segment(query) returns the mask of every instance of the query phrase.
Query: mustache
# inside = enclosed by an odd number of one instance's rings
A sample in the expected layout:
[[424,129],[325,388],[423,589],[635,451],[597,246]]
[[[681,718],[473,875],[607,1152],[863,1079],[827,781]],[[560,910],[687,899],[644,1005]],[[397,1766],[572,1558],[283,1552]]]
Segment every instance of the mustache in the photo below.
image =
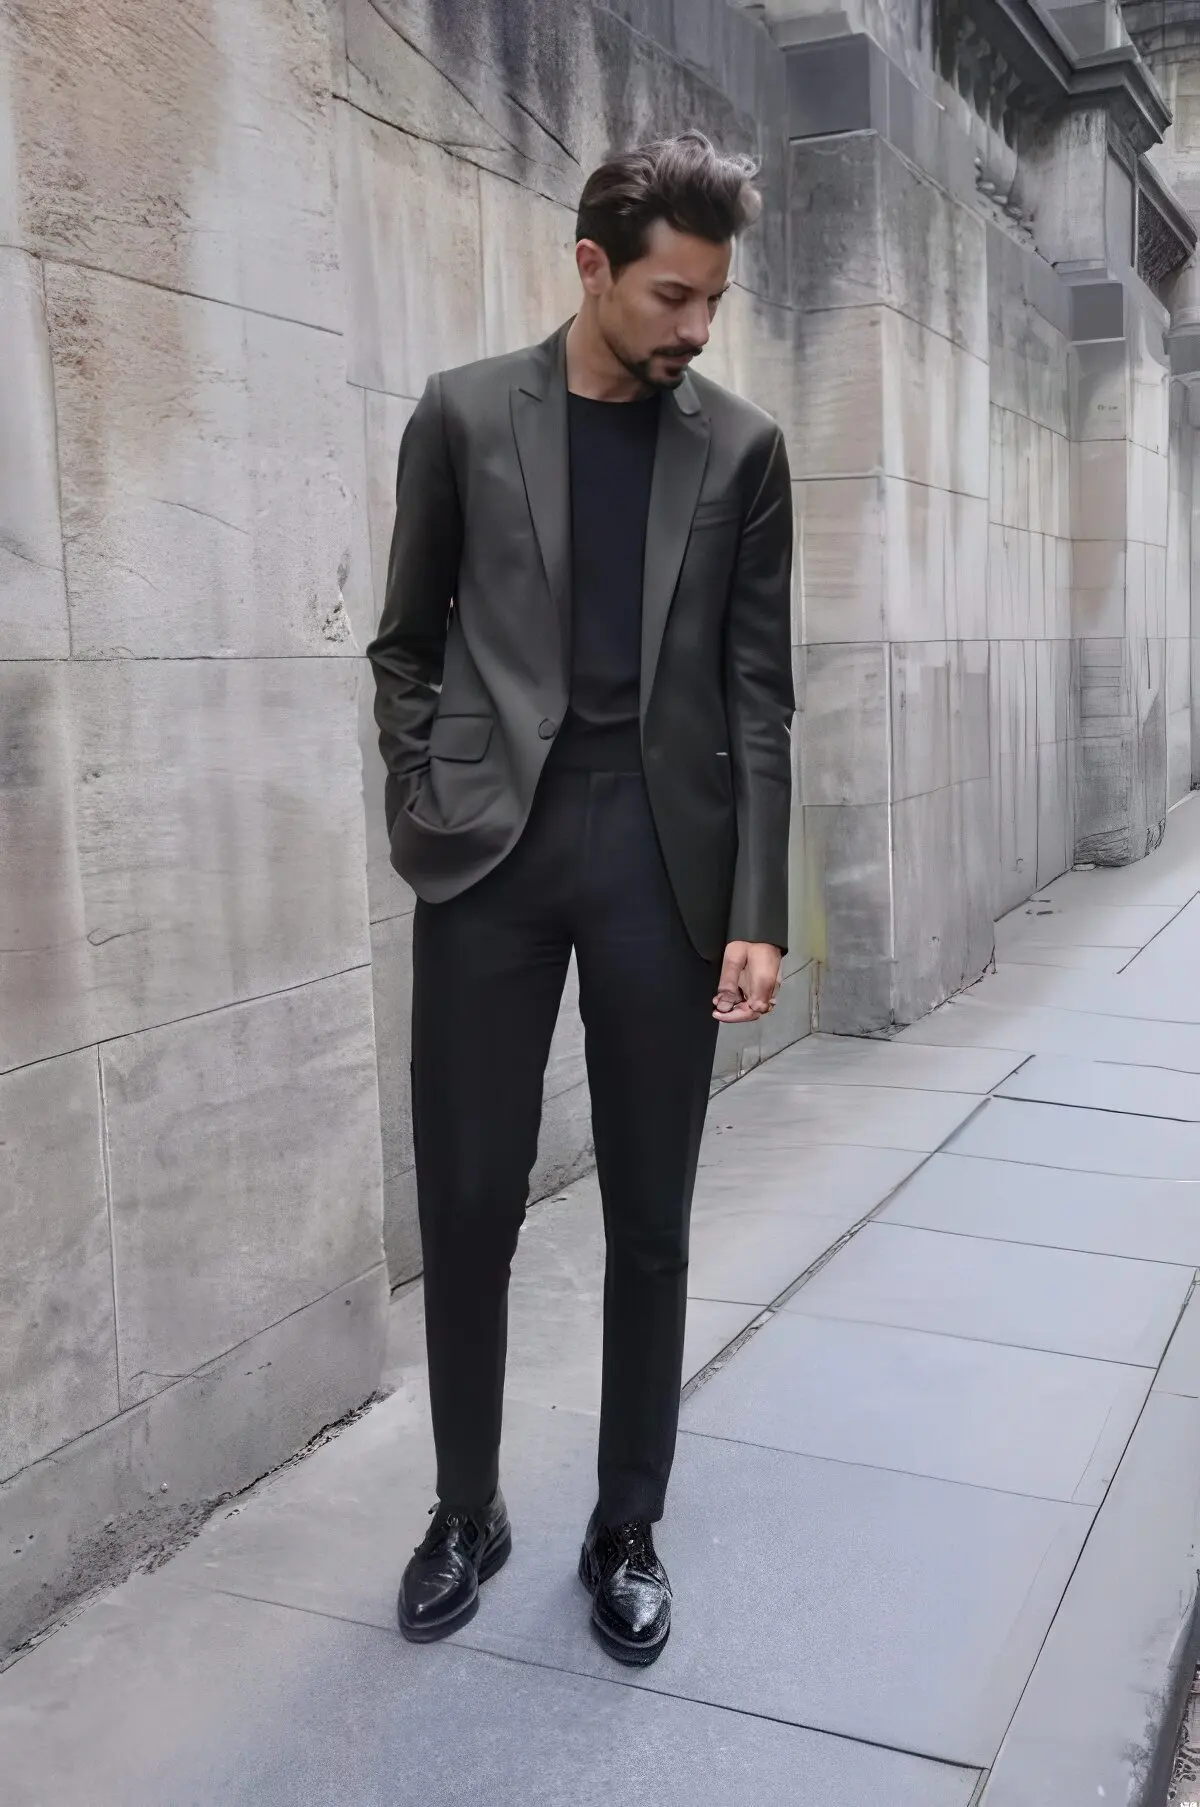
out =
[[652,356],[669,360],[680,359],[693,359],[701,355],[700,348],[685,346],[675,346],[656,349]]

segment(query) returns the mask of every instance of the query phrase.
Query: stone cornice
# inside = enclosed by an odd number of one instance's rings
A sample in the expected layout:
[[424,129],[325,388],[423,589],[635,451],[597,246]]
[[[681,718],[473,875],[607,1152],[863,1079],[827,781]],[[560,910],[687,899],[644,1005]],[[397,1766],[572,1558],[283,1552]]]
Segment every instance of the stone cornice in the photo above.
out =
[[997,100],[1008,125],[1024,113],[1036,115],[1081,108],[1102,109],[1134,153],[1139,155],[1163,138],[1172,115],[1148,68],[1129,44],[1083,58],[1076,54],[1059,28],[1034,0],[938,0],[938,53],[943,73],[996,125]]
[[1077,61],[1072,78],[1069,99],[1074,106],[1103,106],[1120,133],[1139,155],[1162,140],[1171,121],[1171,112],[1148,68],[1133,45],[1124,45]]

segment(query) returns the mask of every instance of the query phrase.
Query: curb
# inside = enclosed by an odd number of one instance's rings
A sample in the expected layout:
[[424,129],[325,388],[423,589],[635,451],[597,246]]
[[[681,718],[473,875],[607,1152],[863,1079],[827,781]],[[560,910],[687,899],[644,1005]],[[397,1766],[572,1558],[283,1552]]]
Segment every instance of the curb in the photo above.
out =
[[1200,1399],[1152,1389],[1104,1502],[1101,1506],[978,1802],[980,1807],[1082,1807],[1103,1802],[1110,1807],[1165,1807],[1179,1726],[1200,1649],[1200,1578],[1197,1571],[1197,1538],[1200,1531]]

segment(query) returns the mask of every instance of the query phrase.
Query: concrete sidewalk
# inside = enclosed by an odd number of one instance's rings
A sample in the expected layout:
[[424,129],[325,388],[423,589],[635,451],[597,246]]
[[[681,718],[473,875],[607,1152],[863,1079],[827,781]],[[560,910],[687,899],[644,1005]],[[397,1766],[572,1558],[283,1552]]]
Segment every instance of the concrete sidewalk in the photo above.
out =
[[1162,1800],[1176,1687],[1189,1683],[1200,1467],[1200,1307],[1190,1302],[1200,1243],[1200,802],[1174,812],[1163,849],[1137,868],[1068,875],[998,926],[998,972],[892,1043],[811,1038],[713,1100],[695,1210],[687,1389],[671,1507],[658,1542],[676,1587],[676,1627],[664,1658],[645,1673],[616,1669],[592,1642],[574,1560],[593,1499],[602,1243],[592,1181],[531,1212],[515,1273],[503,1481],[517,1531],[514,1555],[463,1635],[431,1650],[405,1646],[394,1629],[394,1590],[432,1495],[418,1292],[395,1304],[390,1396],[317,1452],[222,1511],[175,1561],[104,1598],[0,1677],[0,1796],[7,1807],[181,1807],[386,1803],[782,1807],[1061,1807]]

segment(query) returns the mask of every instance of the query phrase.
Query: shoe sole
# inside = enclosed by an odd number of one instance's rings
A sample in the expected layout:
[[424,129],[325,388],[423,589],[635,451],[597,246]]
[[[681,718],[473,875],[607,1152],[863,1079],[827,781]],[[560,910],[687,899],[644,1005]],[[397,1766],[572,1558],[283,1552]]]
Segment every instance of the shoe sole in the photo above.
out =
[[[402,1617],[398,1617],[400,1632],[407,1641],[419,1643],[432,1643],[448,1637],[471,1621],[479,1610],[478,1590],[468,1603],[456,1612],[436,1621],[428,1621],[420,1625],[412,1625]],[[510,1529],[481,1565],[478,1574],[478,1582],[480,1586],[498,1572],[508,1560],[512,1549],[512,1537]]]
[[[610,1657],[624,1665],[642,1667],[652,1665],[661,1654],[669,1639],[671,1627],[670,1620],[662,1637],[652,1644],[633,1644],[619,1638],[600,1623],[593,1610],[591,1622],[593,1632],[601,1646]],[[596,1584],[591,1576],[585,1550],[581,1552],[578,1568],[579,1579],[594,1602]]]

